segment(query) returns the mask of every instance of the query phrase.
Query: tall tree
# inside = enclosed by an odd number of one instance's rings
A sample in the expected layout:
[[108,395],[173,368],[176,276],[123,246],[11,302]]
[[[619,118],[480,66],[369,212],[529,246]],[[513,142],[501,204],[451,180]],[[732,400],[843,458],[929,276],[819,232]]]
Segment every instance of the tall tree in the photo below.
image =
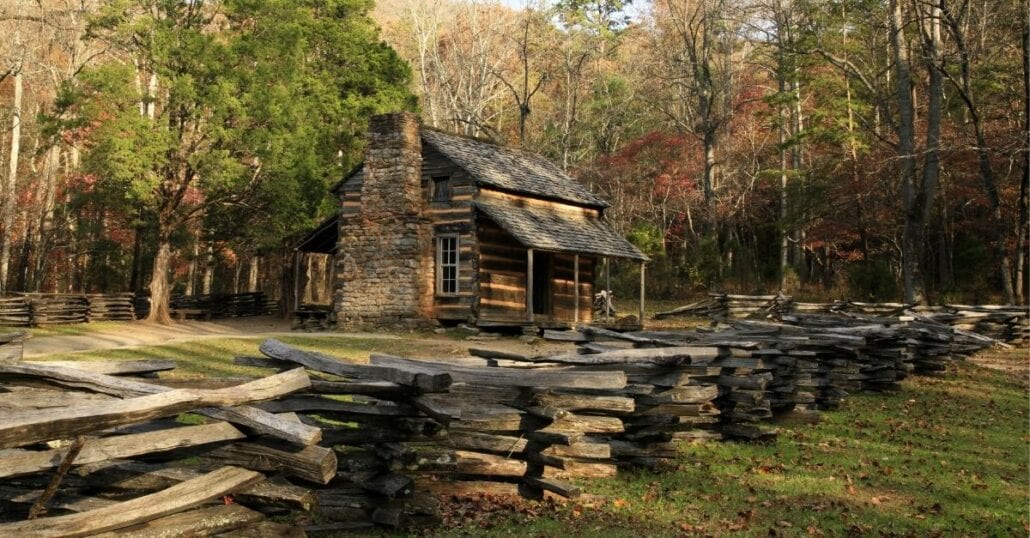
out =
[[987,197],[991,216],[993,247],[1000,274],[1000,280],[1006,304],[1015,304],[1015,297],[1010,257],[1005,244],[1006,231],[1008,227],[1004,222],[999,192],[992,167],[990,154],[991,148],[987,140],[982,112],[973,88],[972,62],[966,34],[966,18],[968,14],[969,6],[967,2],[960,3],[957,10],[945,0],[937,0],[933,8],[938,43],[942,17],[946,22],[946,27],[954,41],[958,53],[960,72],[958,81],[941,67],[931,81],[942,85],[945,75],[952,82],[968,112],[969,122],[972,126],[976,142],[977,164],[984,191]]
[[912,79],[908,43],[905,38],[905,29],[908,23],[900,0],[890,0],[890,17],[891,53],[893,58],[898,112],[897,144],[900,167],[900,190],[902,198],[903,229],[902,250],[902,275],[904,291],[904,302],[911,303],[921,301],[924,296],[924,285],[920,269],[922,246],[917,240],[920,235],[916,206],[915,186],[917,169],[917,157],[915,153],[915,109],[912,97]]
[[[350,159],[368,115],[387,108],[410,105],[404,89],[409,73],[390,49],[377,42],[374,27],[365,14],[371,5],[365,0],[193,0],[108,0],[94,21],[90,35],[114,43],[140,70],[111,63],[85,73],[67,101],[79,130],[88,134],[88,153],[84,166],[95,174],[101,190],[122,194],[127,205],[141,204],[154,215],[156,248],[149,287],[152,304],[149,321],[168,322],[169,275],[176,235],[187,223],[227,208],[245,207],[271,193],[293,193],[267,206],[297,214],[313,214],[329,173],[339,173],[343,155]],[[142,85],[148,88],[144,102],[154,113],[140,116],[137,104]]]

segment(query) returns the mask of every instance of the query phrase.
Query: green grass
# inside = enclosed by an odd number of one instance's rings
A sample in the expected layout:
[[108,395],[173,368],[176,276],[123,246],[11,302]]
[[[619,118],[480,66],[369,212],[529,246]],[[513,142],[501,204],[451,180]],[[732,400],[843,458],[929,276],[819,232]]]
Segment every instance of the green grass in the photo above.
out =
[[777,441],[771,444],[713,443],[685,445],[673,471],[663,472],[628,472],[614,479],[583,481],[584,491],[601,496],[601,500],[582,501],[557,507],[537,506],[535,515],[498,515],[476,525],[441,529],[438,535],[608,536],[759,535],[824,535],[875,534],[897,536],[1026,536],[1028,531],[1028,397],[1024,379],[962,363],[942,378],[915,378],[904,382],[904,391],[894,394],[866,394],[850,397],[840,410],[823,413],[821,424],[784,426]]
[[[237,356],[261,356],[257,348],[264,338],[212,338],[166,345],[45,355],[33,360],[129,360],[145,358],[174,360],[178,364],[175,370],[162,373],[162,377],[182,378],[250,376],[266,375],[270,372],[266,369],[234,365],[233,358]],[[462,355],[465,348],[451,338],[420,335],[418,341],[412,341],[411,337],[394,339],[333,336],[317,336],[299,335],[280,338],[284,342],[307,350],[316,351],[346,360],[366,363],[370,352],[374,352],[420,357],[445,357]]]

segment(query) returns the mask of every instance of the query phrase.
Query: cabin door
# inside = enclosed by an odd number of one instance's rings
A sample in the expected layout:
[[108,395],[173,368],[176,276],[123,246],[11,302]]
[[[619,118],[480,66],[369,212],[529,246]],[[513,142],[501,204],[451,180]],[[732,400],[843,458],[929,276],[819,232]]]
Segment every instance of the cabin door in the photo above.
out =
[[553,257],[550,253],[535,251],[533,263],[533,310],[534,314],[549,316],[552,311],[552,285]]

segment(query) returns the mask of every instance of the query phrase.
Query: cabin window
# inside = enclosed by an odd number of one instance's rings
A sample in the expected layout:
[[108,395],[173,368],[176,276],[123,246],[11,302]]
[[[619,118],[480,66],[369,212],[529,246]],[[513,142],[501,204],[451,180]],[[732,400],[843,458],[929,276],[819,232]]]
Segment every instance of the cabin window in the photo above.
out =
[[432,177],[432,196],[431,200],[435,202],[442,202],[449,201],[452,195],[451,178],[444,176],[442,177]]
[[457,235],[444,235],[437,238],[437,294],[448,295],[458,294],[458,262],[459,256],[458,247],[459,243]]

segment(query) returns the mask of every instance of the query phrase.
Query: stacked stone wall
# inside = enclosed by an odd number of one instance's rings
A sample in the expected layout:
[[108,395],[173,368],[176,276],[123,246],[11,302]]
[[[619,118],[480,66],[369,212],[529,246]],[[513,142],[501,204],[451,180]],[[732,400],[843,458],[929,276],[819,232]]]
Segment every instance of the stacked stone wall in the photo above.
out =
[[418,118],[408,112],[374,117],[370,123],[361,196],[361,208],[358,215],[340,219],[335,306],[338,324],[344,329],[372,326],[420,326],[430,322],[432,305],[432,240],[430,223],[424,215],[424,203],[421,182],[421,147]]

